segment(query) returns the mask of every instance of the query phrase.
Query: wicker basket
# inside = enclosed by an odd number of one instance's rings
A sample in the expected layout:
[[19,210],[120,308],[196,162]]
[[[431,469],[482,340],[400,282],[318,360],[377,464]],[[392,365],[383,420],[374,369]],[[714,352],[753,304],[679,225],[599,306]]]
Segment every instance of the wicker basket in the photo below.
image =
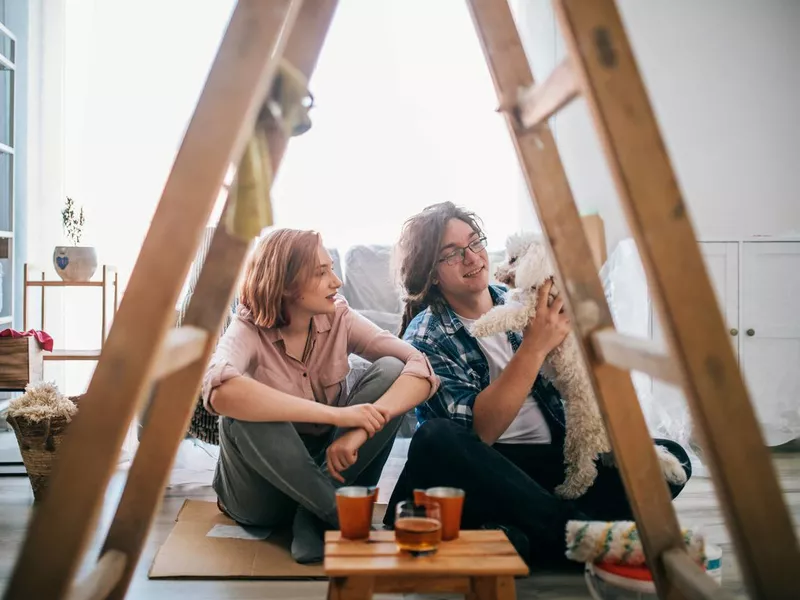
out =
[[[8,415],[7,419],[15,432],[25,468],[27,472],[32,488],[35,502],[41,501],[46,493],[53,467],[57,451],[63,440],[70,421],[65,417],[56,417],[35,422],[25,418]],[[77,405],[80,397],[68,397]]]

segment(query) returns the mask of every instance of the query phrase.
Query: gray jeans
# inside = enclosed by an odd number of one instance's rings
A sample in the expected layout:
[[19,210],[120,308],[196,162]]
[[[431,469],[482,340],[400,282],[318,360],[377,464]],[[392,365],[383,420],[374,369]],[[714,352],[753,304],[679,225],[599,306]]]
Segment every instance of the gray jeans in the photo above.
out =
[[[213,487],[224,510],[240,524],[273,528],[291,524],[298,503],[335,528],[339,528],[334,491],[342,484],[329,475],[325,461],[325,452],[330,443],[347,430],[335,428],[329,434],[318,436],[300,435],[290,422],[251,422],[222,417],[220,423],[220,453],[214,476]],[[381,431],[365,442],[359,450],[357,462],[342,473],[346,485],[373,486],[377,484],[402,420],[402,415],[387,423]],[[375,361],[356,384],[346,400],[346,405],[373,403],[382,396],[399,376],[404,364],[394,357],[384,357]]]

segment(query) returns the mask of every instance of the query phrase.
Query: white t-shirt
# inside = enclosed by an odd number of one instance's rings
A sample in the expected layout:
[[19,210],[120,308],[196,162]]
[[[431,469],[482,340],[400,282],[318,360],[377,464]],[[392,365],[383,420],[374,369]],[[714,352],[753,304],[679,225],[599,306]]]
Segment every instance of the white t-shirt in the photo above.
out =
[[[502,435],[497,439],[497,443],[522,444],[546,444],[551,443],[551,434],[547,423],[535,399],[530,393],[523,403],[517,415]],[[488,362],[490,374],[490,383],[496,380],[513,356],[513,349],[506,333],[501,332],[494,335],[476,339]],[[459,317],[463,324],[469,329],[475,320]]]

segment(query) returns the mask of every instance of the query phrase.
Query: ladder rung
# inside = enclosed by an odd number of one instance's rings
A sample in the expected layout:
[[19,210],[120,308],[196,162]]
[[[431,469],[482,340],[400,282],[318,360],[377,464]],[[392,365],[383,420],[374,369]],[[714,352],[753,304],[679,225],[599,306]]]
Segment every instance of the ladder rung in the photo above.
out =
[[209,333],[197,327],[184,326],[170,330],[168,334],[155,365],[154,370],[153,380],[158,380],[194,362],[202,357],[204,349]]
[[663,552],[663,563],[668,575],[682,595],[689,600],[732,600],[733,596],[723,589],[695,563],[683,549],[674,549]]
[[569,59],[564,59],[551,73],[542,84],[534,85],[521,91],[518,100],[518,107],[519,119],[525,129],[536,127],[569,103],[578,95],[579,91],[577,79]]
[[680,386],[683,382],[680,373],[672,359],[664,353],[662,349],[650,340],[622,334],[611,328],[606,328],[595,332],[591,335],[592,345],[599,361],[626,370],[633,370],[645,373],[660,380]]
[[98,600],[105,599],[118,583],[125,569],[127,558],[123,552],[116,550],[105,552],[89,574],[83,579],[75,584],[68,595],[68,600]]

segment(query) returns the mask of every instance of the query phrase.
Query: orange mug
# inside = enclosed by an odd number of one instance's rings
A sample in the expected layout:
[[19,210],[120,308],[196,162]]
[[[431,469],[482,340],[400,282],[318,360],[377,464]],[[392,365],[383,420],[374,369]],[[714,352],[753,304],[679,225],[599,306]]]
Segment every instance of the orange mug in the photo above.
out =
[[336,491],[336,499],[341,535],[344,539],[356,540],[369,538],[371,529],[374,505],[378,495],[378,487],[347,486],[340,488]]
[[459,536],[464,499],[465,493],[462,489],[450,487],[434,487],[426,490],[420,489],[414,489],[414,502],[419,503],[427,501],[432,501],[437,502],[440,506],[442,529],[442,540],[447,541],[456,540]]

